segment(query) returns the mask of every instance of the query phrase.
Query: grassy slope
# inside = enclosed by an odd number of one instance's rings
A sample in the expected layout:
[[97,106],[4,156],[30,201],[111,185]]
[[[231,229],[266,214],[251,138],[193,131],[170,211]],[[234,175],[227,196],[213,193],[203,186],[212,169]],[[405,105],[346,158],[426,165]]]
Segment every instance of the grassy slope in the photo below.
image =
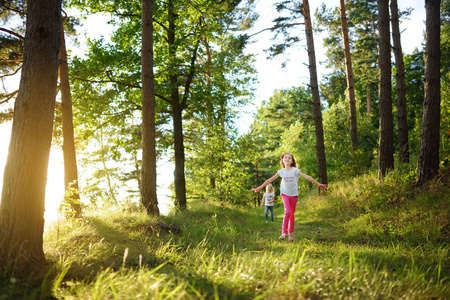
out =
[[297,205],[295,239],[293,243],[278,240],[284,210],[279,200],[275,208],[275,223],[265,224],[262,208],[222,207],[212,203],[197,202],[189,204],[188,211],[161,218],[165,223],[181,225],[182,235],[161,231],[156,224],[158,220],[137,212],[89,212],[80,220],[66,221],[45,233],[45,248],[47,256],[54,264],[46,283],[35,289],[16,289],[22,284],[8,278],[1,278],[0,298],[14,298],[25,293],[31,297],[51,295],[56,298],[73,299],[333,299],[341,298],[352,299],[423,299],[427,298],[446,299],[450,297],[450,268],[449,249],[450,191],[448,175],[420,189],[412,186],[413,174],[393,174],[380,185],[374,176],[362,176],[354,180],[332,185],[327,196],[318,196],[315,191],[303,196]]

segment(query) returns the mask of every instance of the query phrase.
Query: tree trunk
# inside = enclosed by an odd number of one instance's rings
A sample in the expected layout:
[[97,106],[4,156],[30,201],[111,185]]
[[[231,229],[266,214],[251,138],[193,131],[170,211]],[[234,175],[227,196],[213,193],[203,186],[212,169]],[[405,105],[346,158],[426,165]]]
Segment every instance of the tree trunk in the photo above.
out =
[[15,104],[15,110],[8,156],[4,172],[2,196],[0,207],[0,269],[14,265],[20,273],[28,272],[34,266],[38,266],[45,261],[43,246],[44,212],[48,161],[51,144],[56,91],[57,84],[61,29],[61,0],[27,0],[27,17],[24,47],[24,57],[19,91]]
[[421,184],[437,175],[439,168],[439,142],[440,120],[440,0],[425,0],[426,18],[426,34],[425,59],[425,73],[424,96],[421,142],[418,165],[417,183]]
[[182,120],[183,105],[180,101],[180,97],[178,89],[178,78],[174,61],[176,60],[175,27],[175,20],[176,16],[174,10],[174,5],[173,0],[169,0],[168,4],[169,8],[169,28],[168,33],[169,55],[169,59],[172,63],[169,67],[171,73],[170,75],[171,101],[174,136],[174,151],[175,159],[174,182],[175,188],[176,206],[182,209],[186,209],[186,191],[185,176],[184,172],[185,168],[185,158],[183,137]]
[[366,97],[367,109],[367,113],[371,113],[372,111],[372,100],[370,91],[370,87],[367,83],[366,88]]
[[311,18],[308,0],[303,0],[303,13],[305,20],[305,28],[309,61],[310,79],[310,83],[313,101],[316,141],[316,149],[318,165],[318,172],[319,182],[326,184],[327,182],[327,173],[324,140],[321,107],[317,76],[315,52]]
[[116,190],[114,185],[113,184],[112,179],[113,179],[111,174],[112,172],[108,167],[106,163],[107,161],[107,154],[109,150],[109,147],[105,147],[104,142],[103,127],[100,127],[100,147],[101,151],[99,151],[100,160],[103,166],[103,170],[105,177],[106,175],[108,189],[109,193],[109,197],[111,198],[114,205],[117,206],[118,204],[116,197]]
[[172,90],[172,107],[174,134],[174,148],[175,162],[174,179],[176,202],[176,206],[182,209],[186,209],[187,205],[186,200],[186,187],[184,169],[185,171],[185,160],[184,145],[182,127],[182,111],[181,104],[179,101],[178,91]]
[[[212,139],[215,134],[214,129],[215,131],[215,113],[212,98],[213,98],[212,93],[211,67],[212,59],[211,50],[207,36],[203,40],[203,45],[205,46],[206,54],[206,81],[207,85],[206,92],[207,98],[205,102],[205,106],[207,107],[206,114],[207,121],[211,126],[207,130],[207,138]],[[209,170],[209,179],[211,191],[216,189],[216,182],[215,173],[213,170]],[[211,155],[212,158],[215,159],[217,155]]]
[[406,94],[405,71],[401,43],[399,23],[399,18],[397,0],[391,0],[390,6],[391,12],[392,37],[394,46],[393,49],[395,58],[396,70],[396,80],[397,102],[398,135],[399,155],[399,164],[409,163],[409,147],[408,136],[407,113]]
[[152,22],[153,8],[152,0],[142,0],[142,160],[140,188],[141,194],[141,202],[148,214],[159,215],[157,196],[157,186],[156,181],[157,173],[156,168],[155,111],[155,93],[154,84],[153,61],[153,24]]
[[388,171],[394,169],[393,148],[393,130],[392,107],[391,74],[390,45],[389,0],[378,0],[379,20],[378,18],[379,38],[379,114],[379,172],[380,178],[385,176]]
[[340,11],[341,17],[342,33],[344,45],[345,60],[347,75],[347,81],[349,97],[350,121],[351,143],[353,148],[356,149],[358,148],[357,123],[355,97],[353,71],[350,50],[348,31],[347,21],[346,17],[345,0],[340,0]]
[[64,167],[64,178],[66,195],[68,195],[68,200],[69,202],[75,217],[81,217],[81,209],[79,192],[77,164],[74,137],[73,119],[72,108],[72,104],[69,80],[67,53],[64,32],[64,27],[62,22],[61,31],[61,41],[59,66],[60,86],[61,96],[62,118],[63,142],[62,151],[63,149]]

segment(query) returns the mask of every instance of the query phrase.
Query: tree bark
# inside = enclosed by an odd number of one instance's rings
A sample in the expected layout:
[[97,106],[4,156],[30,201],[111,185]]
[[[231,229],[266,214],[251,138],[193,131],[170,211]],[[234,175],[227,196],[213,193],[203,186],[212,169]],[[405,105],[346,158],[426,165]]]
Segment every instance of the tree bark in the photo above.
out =
[[32,266],[38,266],[44,262],[43,241],[45,194],[48,162],[51,143],[58,72],[58,62],[60,46],[61,26],[61,0],[27,0],[27,18],[24,48],[24,59],[18,95],[15,103],[11,139],[4,174],[2,197],[0,208],[0,269],[14,265],[18,271],[24,273],[29,271]]
[[175,20],[176,16],[174,10],[174,5],[173,0],[169,0],[168,4],[169,8],[169,28],[168,33],[169,55],[169,60],[171,61],[171,65],[169,66],[170,72],[169,76],[171,93],[171,101],[174,136],[174,151],[175,161],[174,180],[176,201],[175,205],[181,209],[186,209],[187,204],[186,199],[185,167],[185,159],[183,135],[182,122],[183,103],[180,101],[180,97],[178,89],[178,78],[175,65],[176,55],[175,32]]
[[408,134],[407,113],[406,94],[405,71],[401,43],[399,23],[399,18],[397,0],[391,0],[390,4],[391,16],[393,46],[396,68],[396,81],[397,103],[398,140],[399,152],[399,164],[409,163],[409,149]]
[[379,15],[378,23],[379,33],[379,109],[379,173],[380,177],[384,177],[388,171],[394,169],[393,148],[393,130],[392,107],[391,74],[390,43],[389,0],[377,0]]
[[372,98],[370,92],[370,87],[367,83],[366,88],[366,97],[367,109],[367,113],[371,113],[372,111]]
[[353,72],[349,41],[348,30],[346,15],[345,0],[340,0],[340,11],[341,17],[342,33],[344,45],[345,60],[347,75],[347,82],[349,97],[350,121],[351,144],[354,149],[358,149],[357,123],[356,110],[356,105],[354,83]]
[[153,5],[152,0],[142,0],[142,161],[140,186],[141,194],[141,202],[148,214],[159,215],[157,196],[157,186],[156,181],[157,177],[156,164],[156,148],[155,109],[155,95],[153,65],[153,25],[152,21],[153,11]]
[[187,208],[186,197],[186,192],[185,173],[184,175],[185,166],[184,139],[182,129],[182,111],[181,104],[179,101],[178,91],[172,91],[172,112],[173,116],[174,138],[174,152],[175,158],[174,179],[176,202],[176,206],[183,210]]
[[325,150],[324,142],[323,129],[321,107],[317,76],[315,52],[311,18],[308,0],[303,0],[303,13],[305,20],[305,28],[309,61],[310,83],[313,101],[314,118],[315,124],[316,145],[316,149],[318,165],[318,176],[320,182],[326,184],[327,182],[327,174]]
[[64,32],[64,27],[62,21],[61,32],[61,41],[59,67],[60,86],[61,96],[62,118],[63,144],[62,148],[64,161],[64,178],[66,195],[70,195],[67,197],[75,217],[81,217],[81,210],[78,180],[78,176],[76,154],[74,138],[73,118],[71,94],[70,89],[68,66],[67,53]]
[[439,168],[439,143],[440,121],[440,27],[440,0],[425,0],[426,18],[426,29],[425,64],[425,73],[424,96],[422,125],[421,142],[418,165],[417,183],[421,184],[437,175]]

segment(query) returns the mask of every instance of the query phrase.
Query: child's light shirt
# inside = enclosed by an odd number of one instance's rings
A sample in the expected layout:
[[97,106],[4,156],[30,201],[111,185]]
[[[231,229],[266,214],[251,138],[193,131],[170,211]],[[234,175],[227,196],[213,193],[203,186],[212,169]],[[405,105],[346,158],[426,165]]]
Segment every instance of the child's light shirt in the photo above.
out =
[[298,196],[298,182],[300,169],[293,167],[289,172],[284,169],[279,170],[278,173],[279,175],[282,179],[280,187],[280,192],[285,195],[290,196]]
[[264,193],[263,197],[265,198],[265,205],[268,206],[273,206],[273,202],[271,203],[267,203],[270,201],[274,200],[275,194],[273,193]]

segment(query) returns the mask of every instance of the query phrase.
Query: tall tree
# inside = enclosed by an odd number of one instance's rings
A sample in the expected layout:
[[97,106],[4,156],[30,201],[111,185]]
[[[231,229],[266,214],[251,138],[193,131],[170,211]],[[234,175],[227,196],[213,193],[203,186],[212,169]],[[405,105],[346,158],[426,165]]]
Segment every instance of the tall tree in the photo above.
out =
[[78,172],[74,136],[72,103],[69,79],[68,64],[67,52],[65,39],[64,22],[63,19],[61,29],[61,40],[59,66],[60,87],[61,95],[62,130],[63,132],[63,147],[62,145],[64,164],[64,180],[66,195],[71,208],[75,217],[81,217],[81,210],[78,180]]
[[345,4],[345,0],[340,0],[340,9],[342,29],[342,33],[344,45],[345,61],[346,68],[347,74],[347,84],[349,100],[350,120],[350,124],[351,142],[354,149],[358,148],[357,120],[356,113],[356,105],[355,92],[352,63],[350,47],[348,31],[346,12]]
[[167,35],[169,63],[169,73],[170,98],[169,102],[172,109],[173,129],[174,152],[175,160],[174,180],[176,204],[180,209],[186,209],[187,204],[186,201],[185,164],[185,158],[182,114],[187,105],[187,100],[189,95],[189,91],[195,71],[195,63],[197,56],[198,45],[199,41],[197,40],[192,52],[190,66],[185,84],[185,94],[180,98],[179,85],[179,75],[177,71],[177,47],[178,43],[176,37],[176,19],[178,14],[175,10],[174,0],[168,0],[168,26]]
[[351,16],[352,22],[355,28],[356,40],[354,47],[355,51],[351,54],[354,61],[354,74],[362,82],[360,83],[361,89],[360,94],[366,96],[366,112],[371,113],[377,109],[376,102],[372,99],[377,90],[378,78],[377,74],[378,70],[377,66],[378,52],[378,37],[376,29],[376,21],[378,17],[376,0],[354,0],[350,2],[351,4],[351,12],[348,14]]
[[300,40],[297,36],[292,37],[289,33],[287,29],[303,24],[295,21],[301,16],[303,16],[304,20],[306,39],[308,57],[309,61],[310,85],[312,97],[316,140],[316,149],[319,181],[327,183],[326,159],[323,132],[322,115],[317,74],[316,61],[314,45],[313,32],[309,4],[307,0],[301,3],[292,0],[290,1],[283,1],[275,4],[278,12],[284,11],[288,11],[290,15],[287,17],[281,16],[274,20],[276,24],[270,30],[280,30],[285,36],[284,41],[280,44],[272,46],[268,49],[272,52],[272,55],[277,55],[282,53],[289,47]]
[[15,113],[13,121],[11,139],[4,174],[2,197],[0,208],[0,269],[14,264],[22,273],[45,261],[43,246],[45,191],[49,155],[51,143],[58,71],[58,62],[60,46],[61,26],[61,0],[28,0],[27,5],[27,18],[24,48],[24,58],[19,90],[14,109]]
[[[372,108],[377,114],[377,101],[373,100],[378,81],[377,74],[377,64],[378,50],[377,48],[378,38],[376,30],[375,21],[378,17],[376,0],[354,0],[347,1],[345,6],[350,47],[354,80],[354,86],[356,97],[361,99],[366,98],[367,106],[367,112],[372,112]],[[345,63],[344,46],[342,42],[342,28],[339,8],[335,7],[327,8],[325,2],[316,12],[318,27],[319,31],[325,29],[328,33],[323,42],[327,50],[326,54],[328,58],[325,62],[326,67],[333,70],[330,75],[324,76],[333,82],[345,80],[344,76],[345,72]],[[328,94],[327,99],[329,104],[338,102],[344,93],[340,91],[340,87],[334,85],[331,87],[324,86],[321,93]],[[337,96],[331,97],[334,93]]]
[[140,186],[141,202],[148,213],[158,215],[159,213],[157,197],[157,192],[156,179],[157,175],[156,168],[156,141],[155,137],[156,133],[155,122],[155,95],[153,65],[153,4],[152,0],[142,0],[142,48],[141,52],[142,72],[142,161]]
[[390,42],[389,0],[377,0],[379,16],[378,18],[379,38],[379,59],[378,63],[379,67],[379,148],[379,168],[380,176],[384,177],[388,171],[394,169],[393,148],[394,143],[393,134],[392,103],[391,78]]
[[442,0],[441,3],[441,70],[441,121],[440,127],[442,140],[440,144],[440,156],[444,157],[449,154],[450,150],[448,147],[450,139],[450,122],[443,120],[450,120],[450,0]]
[[391,0],[390,4],[392,32],[393,47],[396,69],[396,84],[397,106],[398,137],[399,154],[398,155],[400,164],[407,163],[409,162],[409,150],[408,131],[407,114],[406,93],[405,70],[401,43],[399,23],[399,16],[397,0]]
[[440,27],[440,0],[425,0],[426,18],[426,35],[425,58],[425,78],[423,112],[422,125],[421,144],[418,165],[417,183],[420,184],[432,178],[438,173],[439,165],[439,143],[440,121]]
[[303,0],[302,12],[305,20],[305,29],[309,62],[310,80],[310,84],[313,100],[316,141],[316,146],[318,169],[318,173],[319,181],[323,183],[327,183],[327,172],[325,150],[323,130],[321,106],[318,84],[316,62],[314,43],[312,25],[310,12],[308,0]]
[[[228,30],[235,30],[226,19],[233,15],[236,15],[237,7],[241,1],[227,1],[202,3],[198,3],[168,0],[167,5],[167,23],[166,30],[168,54],[167,80],[169,88],[167,99],[163,98],[170,106],[173,125],[173,143],[175,167],[174,175],[175,203],[181,210],[186,208],[185,148],[184,133],[185,128],[183,118],[196,110],[201,110],[195,104],[204,105],[204,101],[198,101],[197,97],[191,90],[195,88],[197,94],[202,87],[199,77],[202,72],[208,71],[208,57],[205,63],[199,60],[201,54],[209,51],[210,40],[205,41],[205,37],[214,38],[218,44],[219,49],[226,46],[219,43],[221,35]],[[224,108],[224,97],[218,97],[217,100],[202,92],[205,101],[217,101],[219,106]],[[241,50],[247,41],[242,38],[238,40],[237,49]],[[217,124],[223,125],[224,111],[218,114]],[[188,102],[193,106],[187,112]],[[222,86],[217,86],[218,91],[223,91]],[[186,26],[186,22],[190,22],[190,26]],[[247,66],[243,71],[248,72]],[[228,55],[226,50],[223,55]],[[243,76],[239,74],[239,78]]]
[[[186,176],[187,194],[192,195],[199,195],[210,200],[217,200],[221,202],[230,202],[245,201],[245,181],[242,177],[242,173],[237,171],[242,160],[241,152],[236,145],[240,140],[233,122],[239,117],[239,112],[250,93],[234,88],[252,83],[251,69],[249,65],[251,55],[245,55],[243,51],[245,46],[245,39],[233,30],[221,32],[213,38],[206,36],[201,40],[205,51],[199,59],[202,63],[202,68],[196,77],[195,86],[202,87],[201,91],[193,95],[192,101],[202,105],[195,104],[196,109],[190,111],[190,116],[185,127],[187,133],[186,138]],[[231,70],[248,71],[248,75],[228,77],[227,75]],[[222,16],[226,23],[234,24]],[[230,61],[228,57],[235,57]],[[230,184],[233,180],[236,184]]]

